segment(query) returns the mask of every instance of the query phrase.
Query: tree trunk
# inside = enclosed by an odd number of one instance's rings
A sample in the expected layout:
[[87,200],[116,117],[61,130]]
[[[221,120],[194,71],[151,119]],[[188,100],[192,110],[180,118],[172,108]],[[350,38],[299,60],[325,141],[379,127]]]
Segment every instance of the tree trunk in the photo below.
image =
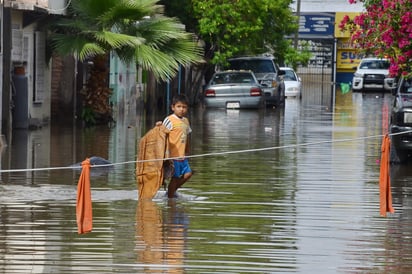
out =
[[89,125],[98,124],[105,124],[113,121],[112,110],[109,101],[112,91],[109,87],[108,80],[109,69],[108,60],[108,55],[98,55],[93,58],[93,63],[85,89],[81,92],[84,96],[82,118],[84,122]]

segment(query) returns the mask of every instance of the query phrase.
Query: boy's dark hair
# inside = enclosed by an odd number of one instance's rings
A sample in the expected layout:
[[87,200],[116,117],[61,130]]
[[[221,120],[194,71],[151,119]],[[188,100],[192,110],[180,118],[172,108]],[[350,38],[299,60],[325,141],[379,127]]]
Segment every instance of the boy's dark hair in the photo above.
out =
[[173,95],[172,101],[172,105],[174,105],[179,102],[184,104],[189,105],[189,101],[188,97],[184,94],[178,94],[174,96]]

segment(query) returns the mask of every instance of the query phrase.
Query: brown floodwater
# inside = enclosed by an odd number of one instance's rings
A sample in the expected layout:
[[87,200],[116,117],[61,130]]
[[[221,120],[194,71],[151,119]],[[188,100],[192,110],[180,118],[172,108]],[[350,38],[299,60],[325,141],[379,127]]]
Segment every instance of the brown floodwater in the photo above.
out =
[[[164,114],[149,116],[141,113],[119,120],[111,127],[80,128],[54,125],[33,131],[14,131],[11,145],[2,150],[0,181],[0,273],[306,273],[411,273],[412,269],[412,170],[409,165],[391,167],[394,213],[384,217],[379,216],[379,163],[382,134],[387,133],[391,95],[350,93],[338,96],[335,109],[311,103],[305,95],[302,101],[288,97],[284,108],[250,111],[193,109],[190,114],[193,132],[191,165],[196,174],[180,191],[177,199],[169,200],[164,197],[164,190],[160,190],[153,201],[138,201],[135,177],[135,163],[139,138]],[[113,168],[93,168],[91,179],[93,206],[93,231],[78,236],[75,212],[77,182],[80,174],[79,170],[66,167],[93,155],[102,157],[116,164]]]

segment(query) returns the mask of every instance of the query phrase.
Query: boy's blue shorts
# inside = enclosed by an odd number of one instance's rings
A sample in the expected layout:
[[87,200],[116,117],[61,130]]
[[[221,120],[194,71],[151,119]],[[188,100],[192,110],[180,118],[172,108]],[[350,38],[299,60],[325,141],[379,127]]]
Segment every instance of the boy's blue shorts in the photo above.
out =
[[189,164],[188,159],[183,159],[185,160],[173,160],[174,168],[174,172],[173,177],[177,178],[181,178],[184,174],[189,173],[193,172],[192,171]]

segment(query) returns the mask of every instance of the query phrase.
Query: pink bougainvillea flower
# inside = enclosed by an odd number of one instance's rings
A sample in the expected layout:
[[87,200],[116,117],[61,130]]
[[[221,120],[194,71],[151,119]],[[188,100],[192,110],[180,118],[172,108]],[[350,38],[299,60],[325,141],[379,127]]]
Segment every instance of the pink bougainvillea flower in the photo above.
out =
[[351,5],[357,2],[363,2],[366,11],[353,18],[352,20],[345,16],[340,25],[341,29],[348,29],[351,33],[351,40],[354,42],[361,53],[373,53],[378,56],[384,56],[388,57],[391,63],[390,74],[394,76],[405,75],[412,76],[412,0],[361,0],[357,1],[353,0],[348,0]]

